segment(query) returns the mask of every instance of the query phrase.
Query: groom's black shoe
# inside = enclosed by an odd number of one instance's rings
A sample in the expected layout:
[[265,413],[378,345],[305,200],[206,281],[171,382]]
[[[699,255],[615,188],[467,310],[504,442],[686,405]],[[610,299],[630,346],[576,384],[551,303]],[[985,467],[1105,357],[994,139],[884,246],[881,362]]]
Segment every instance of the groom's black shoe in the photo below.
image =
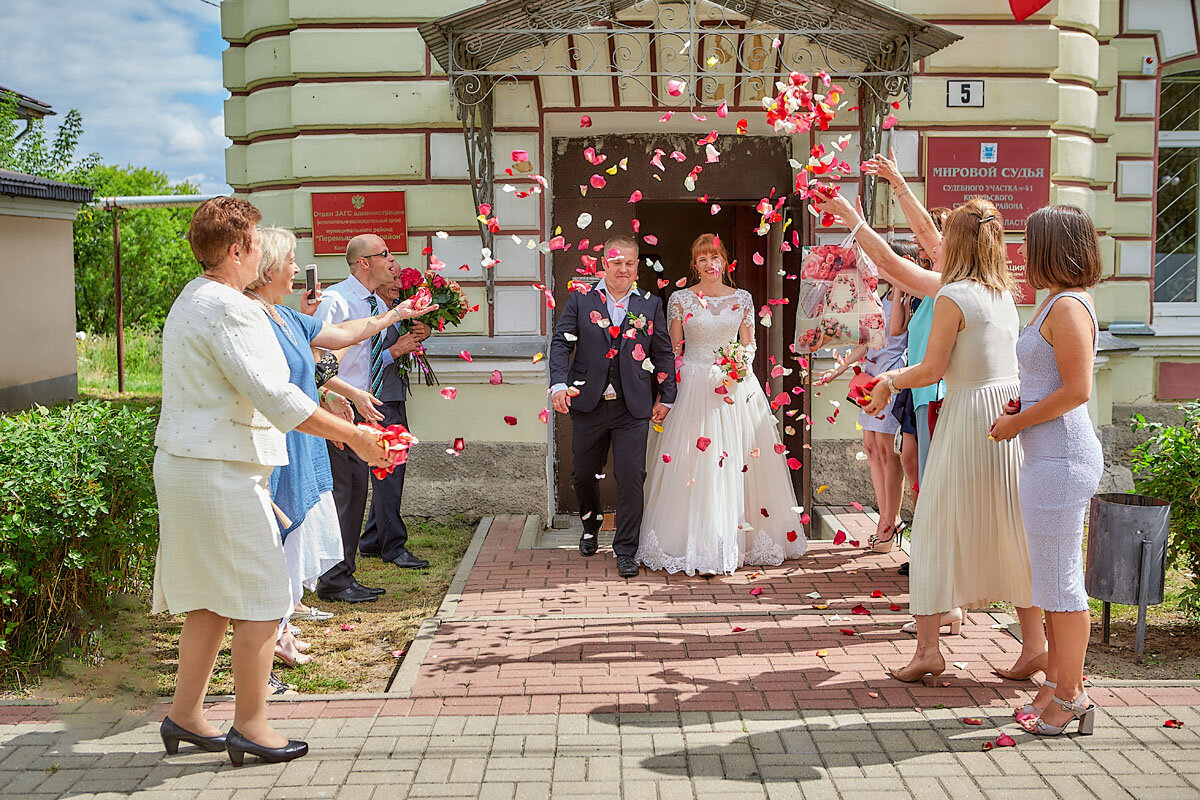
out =
[[637,577],[639,574],[639,567],[634,557],[627,555],[617,555],[618,569],[618,576],[625,578]]
[[584,531],[579,542],[579,551],[582,556],[589,557],[595,554],[598,549],[598,536],[597,532]]

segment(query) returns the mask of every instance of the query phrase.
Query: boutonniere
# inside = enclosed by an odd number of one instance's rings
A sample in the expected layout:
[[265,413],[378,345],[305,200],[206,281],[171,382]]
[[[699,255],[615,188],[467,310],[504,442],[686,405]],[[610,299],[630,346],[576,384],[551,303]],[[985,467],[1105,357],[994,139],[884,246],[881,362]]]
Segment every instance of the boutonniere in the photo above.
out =
[[627,315],[628,323],[630,327],[643,331],[647,329],[648,321],[644,315]]

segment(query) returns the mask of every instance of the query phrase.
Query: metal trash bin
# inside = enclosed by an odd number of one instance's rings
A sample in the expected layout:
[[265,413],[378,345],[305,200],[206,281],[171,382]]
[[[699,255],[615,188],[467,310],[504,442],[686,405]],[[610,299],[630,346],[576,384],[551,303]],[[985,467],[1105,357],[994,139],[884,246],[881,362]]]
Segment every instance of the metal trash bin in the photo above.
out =
[[1163,602],[1170,514],[1170,503],[1156,498],[1134,494],[1106,493],[1094,496],[1091,500],[1084,588],[1089,596],[1103,602],[1102,625],[1104,643],[1109,643],[1110,603],[1139,606],[1137,626],[1136,652],[1139,659],[1144,649],[1146,607]]

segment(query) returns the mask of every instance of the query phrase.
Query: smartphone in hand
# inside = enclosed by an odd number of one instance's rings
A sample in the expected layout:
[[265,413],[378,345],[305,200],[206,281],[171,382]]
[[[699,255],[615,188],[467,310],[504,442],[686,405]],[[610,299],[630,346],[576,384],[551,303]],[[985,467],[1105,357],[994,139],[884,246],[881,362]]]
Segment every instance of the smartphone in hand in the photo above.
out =
[[306,275],[306,292],[307,296],[310,300],[315,297],[315,293],[318,286],[317,264],[310,264],[305,267]]

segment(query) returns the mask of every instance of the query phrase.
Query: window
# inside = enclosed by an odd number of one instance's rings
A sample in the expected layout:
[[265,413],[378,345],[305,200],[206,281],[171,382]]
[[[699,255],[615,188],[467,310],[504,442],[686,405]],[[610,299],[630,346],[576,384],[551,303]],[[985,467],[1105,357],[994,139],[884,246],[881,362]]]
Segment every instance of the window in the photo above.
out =
[[1157,310],[1166,313],[1195,313],[1200,295],[1200,168],[1200,72],[1163,77],[1160,104],[1158,180],[1157,185],[1157,232],[1154,266],[1154,300]]

